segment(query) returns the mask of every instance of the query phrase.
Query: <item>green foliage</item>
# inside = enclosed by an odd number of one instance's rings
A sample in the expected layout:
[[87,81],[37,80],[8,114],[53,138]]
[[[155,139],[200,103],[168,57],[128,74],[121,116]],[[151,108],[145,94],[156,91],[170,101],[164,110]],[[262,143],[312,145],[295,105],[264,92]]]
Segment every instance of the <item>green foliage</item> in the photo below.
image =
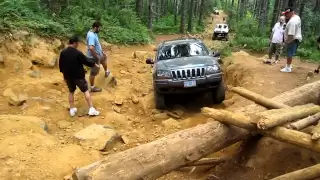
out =
[[58,36],[63,37],[75,34],[85,37],[86,33],[91,27],[92,23],[96,20],[100,20],[103,24],[103,28],[100,34],[101,37],[112,43],[126,43],[131,44],[146,43],[150,43],[152,39],[150,38],[148,30],[136,16],[135,12],[130,8],[110,7],[104,10],[103,6],[92,3],[81,1],[75,2],[64,8],[60,7],[61,11],[57,14],[42,6],[39,0],[8,0],[2,1],[0,0],[0,16],[4,18],[0,18],[0,31],[10,31],[14,29],[25,29],[43,36]]

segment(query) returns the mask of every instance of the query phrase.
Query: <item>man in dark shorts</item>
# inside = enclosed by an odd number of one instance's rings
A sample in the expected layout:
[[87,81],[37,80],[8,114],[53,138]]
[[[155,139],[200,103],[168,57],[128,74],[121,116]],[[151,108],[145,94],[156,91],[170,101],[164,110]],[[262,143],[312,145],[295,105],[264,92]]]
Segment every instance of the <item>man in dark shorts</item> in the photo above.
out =
[[90,94],[88,90],[88,84],[85,78],[85,71],[83,65],[90,67],[99,66],[94,62],[90,62],[84,54],[78,50],[77,50],[80,40],[77,36],[74,36],[69,39],[69,46],[60,53],[59,63],[59,67],[60,71],[63,75],[65,81],[68,87],[69,91],[70,116],[75,116],[77,109],[74,105],[74,93],[77,86],[84,94],[89,107],[89,112],[87,113],[91,116],[95,116],[99,115],[99,111],[96,110],[93,106],[92,100]]
[[100,66],[97,67],[96,66],[92,68],[91,67],[90,77],[89,79],[91,87],[90,88],[91,92],[100,92],[103,90],[102,89],[95,86],[95,78],[99,73],[101,63],[105,71],[105,77],[107,77],[111,74],[107,67],[107,57],[105,53],[103,51],[99,40],[98,33],[99,33],[102,26],[102,24],[98,21],[93,23],[92,28],[87,34],[86,40],[87,42],[87,54],[88,58],[93,61]]

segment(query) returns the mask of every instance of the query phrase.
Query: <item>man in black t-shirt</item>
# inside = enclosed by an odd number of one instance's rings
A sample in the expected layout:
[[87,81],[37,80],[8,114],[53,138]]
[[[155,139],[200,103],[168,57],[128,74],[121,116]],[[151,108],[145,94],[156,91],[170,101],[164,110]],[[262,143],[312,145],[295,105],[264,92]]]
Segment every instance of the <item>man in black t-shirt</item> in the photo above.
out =
[[68,87],[70,93],[69,96],[70,111],[70,116],[75,116],[77,109],[74,105],[74,93],[77,86],[84,94],[87,102],[89,106],[89,110],[88,114],[91,116],[95,116],[99,115],[99,111],[96,110],[93,106],[91,97],[88,88],[88,84],[85,78],[85,71],[83,65],[90,67],[99,66],[94,62],[90,62],[87,58],[81,51],[77,50],[78,45],[80,40],[77,36],[74,36],[69,39],[69,46],[60,53],[59,63],[59,67],[60,71],[63,75],[65,81]]

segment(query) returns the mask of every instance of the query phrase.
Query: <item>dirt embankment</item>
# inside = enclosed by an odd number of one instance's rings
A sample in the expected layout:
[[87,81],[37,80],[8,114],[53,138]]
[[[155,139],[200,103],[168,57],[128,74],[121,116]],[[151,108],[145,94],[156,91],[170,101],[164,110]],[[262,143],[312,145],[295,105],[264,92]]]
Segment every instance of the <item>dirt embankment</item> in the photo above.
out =
[[[172,107],[165,111],[159,111],[154,108],[151,69],[150,66],[145,64],[145,57],[154,55],[152,50],[154,46],[137,46],[131,47],[111,45],[103,43],[104,48],[108,54],[110,71],[118,80],[118,87],[106,87],[103,92],[92,94],[95,106],[101,111],[101,116],[90,118],[84,115],[88,109],[81,93],[77,91],[76,102],[79,112],[77,117],[70,118],[68,113],[67,88],[57,67],[57,56],[60,50],[65,46],[63,42],[57,39],[43,39],[24,32],[17,32],[1,41],[0,56],[0,89],[2,97],[0,101],[0,159],[0,179],[7,180],[11,179],[32,180],[43,179],[52,180],[61,179],[71,172],[73,168],[83,166],[116,152],[148,142],[173,132],[212,120],[204,117],[199,111],[202,106],[214,107],[202,98],[197,97],[177,99]],[[269,97],[306,83],[305,74],[312,68],[312,64],[296,63],[297,71],[291,74],[280,74],[278,66],[265,66],[260,63],[262,57],[254,57],[242,51],[233,53],[231,57],[224,59],[225,82],[229,85],[241,85]],[[167,175],[162,179],[204,179],[208,175],[203,171],[195,172],[191,174],[188,172],[178,171]],[[251,102],[230,93],[227,99],[219,108],[235,109]],[[254,179],[268,173],[269,168],[256,174],[250,168],[245,170],[251,172]],[[245,173],[239,168],[233,170],[245,178]],[[220,173],[220,178],[224,177],[228,179],[229,173]],[[137,57],[133,59],[133,52],[141,51]],[[220,152],[218,155],[225,155],[233,150]],[[277,159],[271,162],[270,167],[279,162]],[[85,52],[84,44],[79,48]],[[301,154],[294,157],[302,157]],[[92,134],[93,130],[97,134]]]

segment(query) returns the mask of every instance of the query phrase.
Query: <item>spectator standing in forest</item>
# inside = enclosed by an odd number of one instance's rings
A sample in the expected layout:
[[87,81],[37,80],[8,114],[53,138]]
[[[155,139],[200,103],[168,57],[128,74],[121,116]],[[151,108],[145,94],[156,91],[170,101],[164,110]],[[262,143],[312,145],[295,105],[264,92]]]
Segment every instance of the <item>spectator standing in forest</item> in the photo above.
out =
[[[317,43],[318,47],[317,47],[320,52],[320,35],[317,39]],[[316,68],[315,73],[319,74],[320,66],[320,64],[317,69]]]
[[279,19],[279,22],[276,23],[273,28],[272,31],[270,38],[270,44],[268,58],[265,62],[265,63],[270,64],[272,64],[272,55],[275,54],[275,64],[278,62],[280,55],[282,51],[284,40],[285,22],[285,16],[281,16]]
[[288,23],[286,24],[285,33],[285,45],[287,49],[287,61],[286,66],[282,69],[279,71],[284,72],[292,72],[292,62],[293,56],[295,56],[299,44],[302,40],[301,24],[301,20],[300,17],[296,14],[292,8],[286,8],[284,12],[283,13],[288,20]]

